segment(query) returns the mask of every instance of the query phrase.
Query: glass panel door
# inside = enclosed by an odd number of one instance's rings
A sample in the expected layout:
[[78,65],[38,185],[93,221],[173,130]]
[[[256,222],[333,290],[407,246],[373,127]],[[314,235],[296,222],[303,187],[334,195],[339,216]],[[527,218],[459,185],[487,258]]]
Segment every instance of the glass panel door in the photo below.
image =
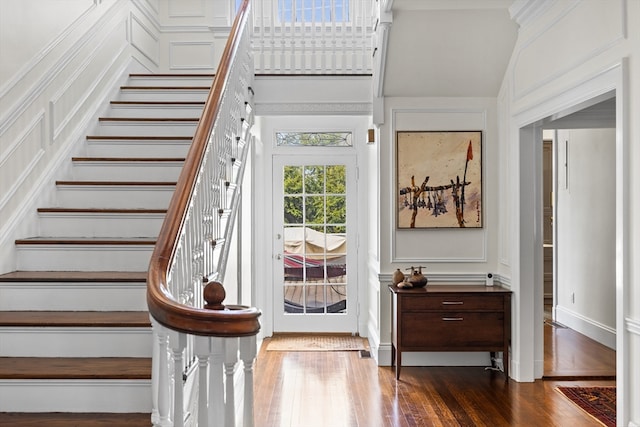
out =
[[335,156],[324,159],[313,156],[279,156],[274,165],[274,182],[280,185],[274,205],[275,230],[277,234],[275,242],[274,289],[274,330],[280,332],[290,331],[307,332],[357,332],[355,303],[357,299],[355,283],[355,266],[350,267],[356,247],[351,229],[349,197],[355,187],[354,176],[355,166],[343,161],[336,162]]

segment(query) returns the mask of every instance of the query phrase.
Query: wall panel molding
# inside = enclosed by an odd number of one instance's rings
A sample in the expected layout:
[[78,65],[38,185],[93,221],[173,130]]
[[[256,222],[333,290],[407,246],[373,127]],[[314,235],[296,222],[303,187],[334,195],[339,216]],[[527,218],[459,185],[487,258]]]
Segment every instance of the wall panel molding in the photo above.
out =
[[116,12],[112,9],[109,14],[102,16],[100,20],[91,27],[83,36],[74,41],[59,59],[48,69],[43,73],[43,77],[37,80],[35,84],[27,91],[22,95],[16,99],[14,106],[4,117],[0,118],[0,134],[3,134],[5,130],[15,122],[35,101],[39,97],[48,89],[55,80],[87,45],[89,41],[94,39],[95,35],[101,31],[114,16]]
[[0,154],[0,176],[4,184],[11,183],[7,188],[3,188],[3,193],[0,199],[0,212],[19,189],[36,167],[44,154],[46,149],[46,140],[45,111],[43,109],[26,125],[22,133],[18,136],[13,144]]
[[483,132],[483,207],[492,205],[486,199],[490,197],[487,179],[487,139],[489,130],[487,120],[488,108],[467,108],[443,107],[441,108],[391,108],[391,152],[389,168],[392,174],[389,200],[392,206],[388,207],[392,224],[391,237],[391,263],[410,263],[427,262],[450,263],[484,263],[488,261],[488,235],[490,212],[483,210],[483,229],[426,229],[400,230],[396,228],[397,221],[396,192],[397,187],[395,136],[398,131],[475,131],[479,130]]
[[625,320],[626,326],[626,330],[633,334],[637,336],[640,336],[640,320],[630,318],[626,318]]
[[[93,49],[89,55],[84,58],[64,84],[54,95],[49,102],[51,137],[52,143],[56,142],[61,133],[78,113],[82,107],[92,95],[99,82],[103,81],[108,68],[98,60],[100,56],[104,56],[105,52],[108,52],[108,57],[118,58],[128,45],[126,38],[126,18],[114,23],[97,43],[97,49]],[[123,36],[118,41],[118,35]]]
[[[212,41],[173,41],[169,43],[169,68],[172,70],[197,70],[208,69],[215,70],[217,66],[215,51],[215,43]],[[194,63],[193,60],[198,60],[202,63]]]
[[202,18],[206,17],[206,5],[204,0],[183,0],[179,1],[168,1],[168,18]]
[[[514,55],[514,64],[511,69],[512,93],[512,99],[519,100],[569,73],[595,57],[607,51],[626,37],[627,8],[626,4],[627,0],[615,0],[610,3],[619,9],[616,20],[616,30],[606,34],[601,34],[597,39],[597,44],[590,43],[572,44],[567,43],[559,44],[557,40],[563,40],[563,28],[568,27],[576,28],[577,26],[565,21],[575,19],[582,11],[585,15],[589,12],[584,10],[590,3],[574,1],[568,4],[556,17],[540,28],[535,34],[522,44]],[[597,23],[597,25],[581,25],[584,34],[573,34],[576,40],[590,40],[590,34],[600,29],[615,27],[611,24]],[[536,69],[530,61],[543,62],[548,65],[548,74],[533,74],[527,71]],[[564,61],[556,61],[549,53],[562,56]],[[561,51],[564,46],[565,52]],[[518,76],[528,76],[523,78]],[[606,17],[597,17],[603,19]]]
[[130,15],[130,42],[133,47],[156,66],[159,66],[160,59],[159,44],[159,39],[155,32],[146,25],[132,12]]
[[41,63],[51,52],[62,45],[64,41],[71,37],[76,30],[87,20],[90,14],[96,8],[96,4],[90,4],[84,12],[70,25],[55,38],[27,63],[9,80],[0,87],[0,99],[2,98]]

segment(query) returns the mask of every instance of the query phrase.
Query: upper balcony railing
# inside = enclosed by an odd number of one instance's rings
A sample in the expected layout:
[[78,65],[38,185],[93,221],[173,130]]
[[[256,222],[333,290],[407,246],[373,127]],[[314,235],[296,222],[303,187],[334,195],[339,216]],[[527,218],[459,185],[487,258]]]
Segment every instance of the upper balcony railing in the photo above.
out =
[[[153,424],[157,426],[253,426],[253,365],[256,354],[256,335],[261,327],[258,321],[260,313],[255,307],[223,305],[224,289],[218,282],[223,282],[231,239],[236,221],[245,162],[252,137],[250,132],[253,122],[252,97],[253,65],[250,45],[251,35],[249,0],[244,0],[235,21],[162,227],[150,262],[147,284],[147,301],[154,331],[154,345],[152,375]],[[237,373],[244,374],[244,386],[235,389]]]
[[253,0],[254,23],[252,45],[255,58],[255,70],[257,74],[370,74],[372,70],[373,43],[372,38],[375,25],[377,0]]

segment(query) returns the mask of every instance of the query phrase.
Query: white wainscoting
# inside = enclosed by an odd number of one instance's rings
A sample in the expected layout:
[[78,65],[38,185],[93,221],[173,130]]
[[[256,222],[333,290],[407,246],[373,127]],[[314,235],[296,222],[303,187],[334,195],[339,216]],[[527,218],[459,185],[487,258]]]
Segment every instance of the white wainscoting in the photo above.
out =
[[132,13],[130,21],[130,39],[131,45],[135,48],[147,58],[155,65],[158,66],[160,59],[160,51],[158,31],[154,29],[149,25],[144,23],[139,17]]
[[[129,71],[143,71],[157,67],[149,59],[154,48],[157,56],[159,35],[150,18],[155,14],[148,2],[120,0],[95,3],[66,27],[21,68],[20,74],[10,79],[0,90],[0,139],[2,150],[0,154],[0,272],[15,270],[15,238],[38,234],[35,211],[37,207],[55,203],[53,181],[62,176],[69,168],[69,158],[80,149],[85,136],[97,123],[97,119]],[[140,43],[134,49],[130,49],[130,22],[134,19],[150,28],[155,44]]]

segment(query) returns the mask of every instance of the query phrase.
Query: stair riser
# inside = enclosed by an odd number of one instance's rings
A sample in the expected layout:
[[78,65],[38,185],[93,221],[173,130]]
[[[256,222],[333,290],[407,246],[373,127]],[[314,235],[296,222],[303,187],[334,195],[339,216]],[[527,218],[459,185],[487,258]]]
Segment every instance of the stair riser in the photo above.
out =
[[205,102],[208,95],[208,90],[197,89],[165,90],[161,89],[153,90],[147,90],[127,89],[120,92],[117,100],[124,101],[161,101],[165,102],[186,101],[194,101]]
[[72,171],[73,179],[80,180],[90,180],[107,181],[111,180],[128,181],[177,181],[182,168],[183,162],[159,162],[155,163],[143,162],[90,162],[85,161],[81,162],[75,162]]
[[72,311],[80,309],[86,311],[147,311],[146,296],[146,283],[54,283],[46,282],[32,283],[0,283],[0,310],[15,311],[27,310],[58,311]]
[[40,213],[40,235],[44,237],[62,236],[73,237],[148,237],[153,238],[157,237],[165,215],[161,214],[78,214],[56,213]]
[[17,245],[17,269],[27,271],[126,271],[133,272],[147,270],[153,246],[149,245],[123,246],[103,246],[97,247],[93,245]]
[[134,123],[117,121],[115,122],[102,122],[95,131],[95,135],[116,136],[194,136],[197,124],[190,122],[164,122],[142,123]]
[[173,194],[175,186],[159,187],[137,187],[127,186],[119,187],[87,186],[65,186],[58,186],[57,196],[58,206],[81,208],[136,208],[159,209],[166,209]]
[[183,141],[179,142],[173,141],[167,141],[163,142],[155,141],[123,141],[119,140],[101,141],[95,141],[91,140],[87,142],[87,155],[98,157],[117,157],[121,158],[126,157],[186,157],[192,141]]
[[151,380],[0,380],[0,412],[95,412],[132,413],[151,412]]
[[171,87],[190,87],[209,86],[213,83],[214,76],[182,76],[178,77],[174,76],[162,76],[156,75],[154,76],[131,76],[128,81],[127,85],[132,86],[139,86],[152,87],[156,86]]
[[202,113],[202,105],[173,106],[169,107],[156,105],[120,105],[116,104],[112,105],[107,115],[109,117],[146,118],[199,118]]
[[152,351],[152,333],[150,328],[88,327],[0,327],[0,341],[2,345],[0,355],[4,357],[151,357]]

